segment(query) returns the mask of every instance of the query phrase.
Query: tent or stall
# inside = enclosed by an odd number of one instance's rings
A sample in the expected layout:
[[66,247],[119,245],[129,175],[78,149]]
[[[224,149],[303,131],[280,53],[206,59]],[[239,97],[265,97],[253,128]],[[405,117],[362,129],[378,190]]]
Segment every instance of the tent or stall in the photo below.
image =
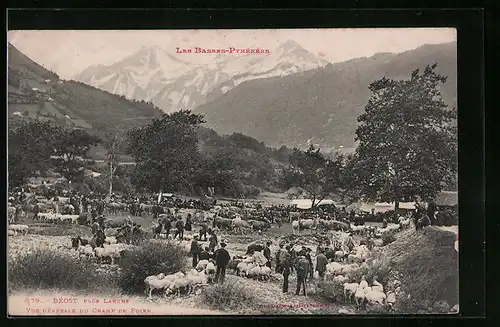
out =
[[435,200],[435,204],[439,207],[453,207],[458,205],[458,192],[454,191],[441,191],[437,196]]
[[[387,212],[393,210],[395,210],[395,203],[393,202],[389,203],[385,202],[380,202],[376,203],[362,203],[360,209],[362,212],[371,213],[374,208],[375,213],[382,213]],[[400,202],[398,207],[402,210],[414,210],[415,208],[415,202]]]
[[[295,199],[290,202],[290,205],[295,207],[299,209],[306,210],[311,209],[312,205],[312,200],[308,199]],[[318,206],[327,205],[335,205],[334,201],[333,200],[329,200],[323,199],[317,204]]]

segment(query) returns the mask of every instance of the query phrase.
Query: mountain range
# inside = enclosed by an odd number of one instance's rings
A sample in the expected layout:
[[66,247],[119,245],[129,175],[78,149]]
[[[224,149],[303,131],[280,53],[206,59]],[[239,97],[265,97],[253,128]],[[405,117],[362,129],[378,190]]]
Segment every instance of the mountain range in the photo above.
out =
[[181,109],[192,109],[220,96],[245,81],[276,76],[283,76],[328,65],[328,61],[323,60],[303,48],[291,39],[281,44],[269,54],[218,54],[210,64],[204,65],[189,63],[185,54],[173,54],[158,47],[143,47],[136,53],[120,61],[108,66],[100,65],[89,67],[74,77],[74,79],[99,88],[115,94],[123,95],[127,98],[132,99],[150,101],[167,113]]
[[[131,85],[139,85],[129,89],[144,96],[146,100],[129,100],[123,95],[117,95],[80,82],[62,80],[53,72],[49,71],[31,60],[10,44],[8,48],[8,115],[18,112],[34,116],[39,112],[48,119],[67,120],[66,116],[70,117],[72,123],[100,134],[146,123],[153,117],[159,117],[165,109],[153,104],[154,99],[164,98],[172,103],[204,103],[193,108],[195,112],[204,114],[207,128],[212,128],[219,134],[243,133],[269,145],[279,147],[283,145],[304,147],[311,142],[327,149],[341,146],[345,149],[353,149],[357,117],[362,113],[370,95],[368,88],[370,83],[385,76],[391,78],[408,78],[413,70],[434,63],[438,64],[438,72],[448,77],[447,81],[441,88],[444,101],[450,106],[457,106],[456,80],[457,76],[456,42],[425,46],[398,54],[388,53],[379,53],[373,56],[332,64],[317,58],[293,42],[285,42],[269,56],[244,55],[236,57],[217,56],[213,64],[206,66],[191,64],[158,48],[142,48],[139,56],[133,56],[127,59],[128,66],[144,68],[124,70],[119,74],[133,80],[132,84],[122,83],[123,89]],[[91,75],[92,69],[85,70],[88,78],[111,76],[113,66],[100,66],[103,76]],[[238,68],[245,60],[247,69],[243,70]],[[112,80],[117,76],[108,79],[109,85],[116,85]],[[165,80],[168,71],[170,81]]]
[[423,70],[426,65],[438,64],[437,72],[449,78],[440,88],[444,102],[450,107],[457,107],[457,65],[456,42],[442,44],[426,45],[399,54],[379,53],[369,58],[359,58],[285,76],[258,79],[244,82],[228,92],[209,102],[196,108],[195,112],[204,114],[208,127],[215,129],[218,133],[227,134],[238,132],[255,138],[273,146],[292,146],[307,147],[307,143],[314,143],[323,148],[340,147],[352,150],[355,146],[354,137],[357,124],[357,118],[363,111],[371,94],[368,87],[372,82],[383,77],[398,79],[408,79],[414,69]]

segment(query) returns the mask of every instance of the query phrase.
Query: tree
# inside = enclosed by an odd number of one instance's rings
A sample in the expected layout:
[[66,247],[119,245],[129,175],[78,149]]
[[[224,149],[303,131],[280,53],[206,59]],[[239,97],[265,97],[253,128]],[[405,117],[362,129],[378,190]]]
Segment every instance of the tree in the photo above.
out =
[[413,71],[409,80],[394,80],[383,78],[372,83],[369,88],[373,94],[365,108],[365,112],[357,118],[359,123],[356,133],[356,140],[359,144],[355,154],[349,162],[347,171],[351,170],[351,186],[357,185],[359,195],[368,200],[394,201],[397,211],[400,200],[419,196],[425,201],[433,199],[445,183],[455,176],[457,165],[457,143],[456,126],[453,120],[457,117],[455,108],[450,110],[443,101],[438,86],[447,80],[435,72],[436,64],[425,68],[421,75],[418,69]]
[[92,146],[98,146],[102,141],[97,136],[91,135],[86,130],[63,128],[58,128],[56,131],[56,138],[54,146],[54,158],[53,162],[55,166],[56,171],[69,181],[81,181],[84,176],[84,169],[86,164],[89,160],[87,154]]
[[123,140],[119,133],[106,133],[104,140],[104,145],[107,149],[106,156],[107,165],[109,169],[109,196],[111,196],[113,192],[113,180],[117,167],[118,169],[119,157],[118,153],[123,144]]
[[284,171],[285,185],[287,188],[294,187],[299,187],[307,191],[312,199],[312,208],[314,208],[325,198],[338,192],[340,187],[343,157],[339,156],[333,159],[329,159],[321,153],[319,148],[317,149],[311,144],[307,151],[303,151],[299,149],[295,148],[290,157],[290,164],[288,169]]
[[29,177],[33,176],[37,173],[43,174],[51,168],[51,164],[50,157],[52,153],[55,140],[55,135],[56,127],[47,121],[26,121],[22,120],[16,125],[13,123],[9,124],[8,143],[8,180],[10,186],[20,186],[26,183]]
[[178,190],[188,185],[192,186],[191,182],[195,174],[196,164],[202,159],[198,149],[198,142],[197,127],[204,122],[202,115],[194,114],[187,110],[182,110],[177,112],[163,115],[161,119],[154,118],[150,124],[131,130],[128,134],[128,153],[134,157],[136,164],[132,181],[136,187],[161,192],[167,188]]

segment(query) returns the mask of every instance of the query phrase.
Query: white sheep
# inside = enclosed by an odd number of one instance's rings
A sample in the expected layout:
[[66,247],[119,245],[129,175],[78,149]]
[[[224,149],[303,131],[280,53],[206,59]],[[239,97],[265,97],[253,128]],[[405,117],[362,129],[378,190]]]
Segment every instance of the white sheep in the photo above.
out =
[[364,302],[365,298],[365,292],[363,288],[358,288],[355,293],[354,296],[356,303],[358,307]]
[[12,230],[8,230],[8,236],[14,236],[15,234],[16,233]]
[[78,248],[79,259],[81,260],[81,256],[83,255],[87,257],[88,259],[96,257],[94,251],[90,245],[88,244],[84,246],[80,245]]
[[336,261],[343,261],[345,254],[343,251],[336,251],[334,255]]
[[342,271],[343,265],[340,264],[336,262],[332,262],[332,263],[327,264],[326,269],[327,267],[327,271],[332,273],[334,275],[338,275],[342,274]]
[[269,280],[271,276],[271,272],[272,270],[268,266],[265,266],[261,267],[261,271],[260,274],[262,279],[265,280],[269,281]]
[[241,262],[236,267],[238,277],[239,276],[247,276],[248,272],[255,266],[251,263]]
[[383,305],[386,298],[386,294],[382,292],[374,291],[373,290],[368,292],[365,295],[366,300],[371,304],[375,304],[377,303],[381,305]]
[[345,302],[349,302],[350,301],[352,296],[355,294],[357,289],[358,289],[359,285],[358,283],[344,283],[344,292]]
[[373,279],[372,286],[373,291],[384,292],[384,289],[381,283],[380,283],[375,279],[378,277],[374,277]]
[[216,272],[216,268],[215,265],[211,262],[209,262],[206,267],[204,271],[205,271],[205,274],[209,276],[209,280],[213,280],[214,276]]
[[112,236],[108,236],[107,238],[106,236],[105,243],[109,245],[113,244],[117,244],[117,240],[116,237]]
[[8,230],[12,230],[14,233],[14,235],[17,235],[18,232],[20,232],[24,234],[25,236],[28,232],[29,226],[25,225],[21,225],[13,224],[8,226]]
[[146,285],[146,289],[149,293],[148,299],[152,299],[152,291],[157,289],[160,290],[167,288],[173,283],[166,279],[165,278],[164,274],[160,274],[157,276],[148,276],[145,280]]
[[201,271],[205,269],[209,262],[208,260],[200,260],[197,265],[196,268],[197,271]]
[[169,294],[176,293],[177,296],[180,296],[180,293],[182,289],[184,289],[189,288],[190,284],[190,280],[185,276],[177,279],[172,282],[171,282],[166,291],[166,294]]

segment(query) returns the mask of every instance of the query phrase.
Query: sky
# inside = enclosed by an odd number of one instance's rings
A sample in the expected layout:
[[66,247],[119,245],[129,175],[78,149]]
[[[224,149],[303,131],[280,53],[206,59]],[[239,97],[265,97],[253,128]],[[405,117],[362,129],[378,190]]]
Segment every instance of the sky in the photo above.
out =
[[132,55],[142,47],[157,46],[175,55],[182,56],[183,60],[202,64],[214,59],[214,54],[176,54],[176,47],[191,48],[197,47],[206,48],[259,48],[272,50],[284,41],[293,40],[309,51],[330,62],[340,62],[361,57],[368,57],[380,52],[390,52],[397,53],[414,49],[425,44],[436,44],[456,41],[456,30],[451,28],[380,28],[376,29],[286,29],[250,30],[83,30],[8,31],[8,41],[31,59],[67,79],[71,78],[90,66],[99,64],[110,65]]

